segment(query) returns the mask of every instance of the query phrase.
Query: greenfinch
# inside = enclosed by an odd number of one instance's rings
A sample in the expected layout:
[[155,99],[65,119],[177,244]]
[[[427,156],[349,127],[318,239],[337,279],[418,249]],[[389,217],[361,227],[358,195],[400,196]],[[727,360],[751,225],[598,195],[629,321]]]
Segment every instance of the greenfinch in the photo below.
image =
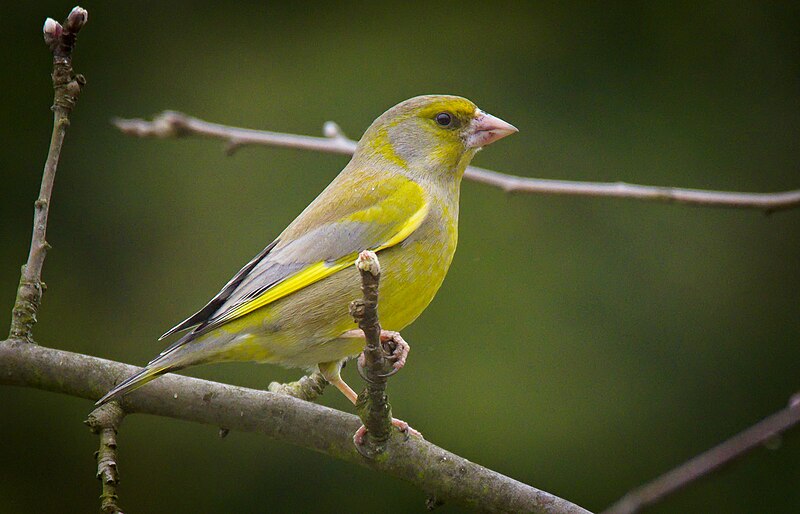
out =
[[376,251],[381,263],[379,318],[386,331],[381,336],[396,341],[395,368],[403,364],[408,348],[396,332],[413,322],[432,300],[443,281],[456,250],[460,181],[472,157],[484,146],[517,131],[515,127],[478,109],[471,101],[457,96],[430,95],[416,97],[398,104],[376,119],[363,135],[350,162],[333,181],[275,240],[244,266],[203,308],[165,333],[162,339],[176,332],[190,330],[137,373],[118,384],[96,403],[101,404],[127,393],[168,372],[203,363],[227,361],[258,361],[318,371],[354,403],[358,395],[339,376],[342,363],[364,350],[364,335],[356,329],[348,309],[350,301],[361,297],[359,275],[353,263],[361,250]]

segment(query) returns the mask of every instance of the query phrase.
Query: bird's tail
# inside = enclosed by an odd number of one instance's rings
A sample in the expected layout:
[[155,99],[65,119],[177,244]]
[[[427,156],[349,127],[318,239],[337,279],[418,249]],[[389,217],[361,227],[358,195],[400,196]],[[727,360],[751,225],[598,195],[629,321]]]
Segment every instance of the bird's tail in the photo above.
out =
[[146,367],[118,384],[97,401],[95,405],[99,406],[113,400],[138,388],[157,378],[161,375],[177,368],[176,366],[164,365],[157,366],[155,362],[150,364]]
[[190,333],[185,335],[162,352],[154,359],[148,363],[146,367],[118,384],[96,402],[97,406],[101,405],[139,388],[151,381],[168,372],[181,369],[192,362],[192,352],[187,350],[187,344],[195,339],[195,334]]

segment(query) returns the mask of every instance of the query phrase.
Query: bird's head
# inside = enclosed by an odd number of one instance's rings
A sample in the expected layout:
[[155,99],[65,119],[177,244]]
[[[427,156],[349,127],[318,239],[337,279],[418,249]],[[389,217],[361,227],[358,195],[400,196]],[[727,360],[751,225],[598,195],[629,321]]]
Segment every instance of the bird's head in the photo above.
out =
[[415,172],[455,175],[460,176],[476,152],[485,146],[517,131],[515,127],[498,118],[484,112],[469,100],[457,96],[437,95],[426,95],[407,100],[391,108],[373,122],[360,141],[357,153],[371,160],[385,160]]

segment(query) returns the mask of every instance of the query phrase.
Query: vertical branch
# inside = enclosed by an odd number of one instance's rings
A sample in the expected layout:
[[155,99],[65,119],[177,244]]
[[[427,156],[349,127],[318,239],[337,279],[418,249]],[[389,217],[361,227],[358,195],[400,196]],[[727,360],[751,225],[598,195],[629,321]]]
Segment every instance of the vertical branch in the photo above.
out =
[[54,114],[53,130],[47,158],[45,163],[39,196],[34,205],[33,231],[28,259],[22,270],[16,300],[13,309],[9,339],[33,342],[32,331],[45,286],[41,279],[41,270],[49,246],[46,240],[46,229],[51,195],[56,171],[69,119],[85,80],[82,75],[74,75],[72,67],[72,56],[78,33],[88,20],[88,12],[80,7],[75,7],[68,16],[63,25],[48,17],[43,28],[45,42],[53,53],[53,67],[52,78],[54,90],[54,103],[52,107]]
[[101,502],[101,512],[105,514],[123,514],[118,505],[117,487],[119,482],[119,476],[117,466],[117,449],[116,436],[125,414],[117,402],[111,402],[95,409],[85,422],[95,434],[99,435],[100,444],[95,456],[97,460],[97,472],[96,476],[101,482],[102,491],[100,496]]
[[377,313],[378,291],[380,276],[380,265],[375,252],[365,251],[359,254],[356,264],[361,276],[362,284],[363,300],[357,300],[351,303],[350,312],[365,336],[366,344],[363,354],[363,377],[367,383],[366,389],[359,395],[356,408],[367,432],[366,449],[368,454],[375,454],[383,451],[391,433],[391,410],[386,393],[387,374],[385,373],[386,361],[380,340],[381,328]]

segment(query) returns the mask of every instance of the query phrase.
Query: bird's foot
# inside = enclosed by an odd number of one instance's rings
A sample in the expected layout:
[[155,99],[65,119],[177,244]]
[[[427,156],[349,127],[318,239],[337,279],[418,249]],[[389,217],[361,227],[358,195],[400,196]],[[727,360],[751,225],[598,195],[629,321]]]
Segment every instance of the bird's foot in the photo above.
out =
[[418,438],[424,439],[423,435],[417,430],[413,428],[406,422],[402,420],[396,418],[392,418],[392,425],[396,427],[399,431],[405,435],[406,440],[411,436],[420,437]]
[[402,337],[398,331],[392,331],[382,330],[380,336],[381,341],[385,352],[388,353],[387,359],[391,361],[394,369],[395,370],[389,374],[393,374],[400,370],[405,364],[410,350],[410,346]]
[[[380,376],[387,377],[391,376],[405,366],[410,350],[410,346],[397,331],[381,330],[380,338],[385,357],[392,363],[393,370],[386,374]],[[364,333],[360,329],[348,331],[342,334],[342,338],[364,338]],[[363,378],[364,357],[363,353],[359,356],[358,363],[359,370]]]
[[[382,347],[386,360],[390,362],[392,367],[387,373],[378,375],[380,378],[387,378],[392,376],[398,372],[405,364],[410,350],[410,346],[402,337],[399,332],[393,331],[382,330],[380,336]],[[359,373],[365,380],[369,381],[364,371],[365,361],[365,357],[363,353],[358,356],[357,365]]]
[[[405,437],[407,441],[411,435],[423,439],[425,439],[420,432],[413,428],[405,421],[394,418],[392,418],[392,425],[398,429]],[[366,426],[362,425],[356,432],[353,437],[353,441],[356,447],[360,447],[365,443],[365,439],[368,432]]]

